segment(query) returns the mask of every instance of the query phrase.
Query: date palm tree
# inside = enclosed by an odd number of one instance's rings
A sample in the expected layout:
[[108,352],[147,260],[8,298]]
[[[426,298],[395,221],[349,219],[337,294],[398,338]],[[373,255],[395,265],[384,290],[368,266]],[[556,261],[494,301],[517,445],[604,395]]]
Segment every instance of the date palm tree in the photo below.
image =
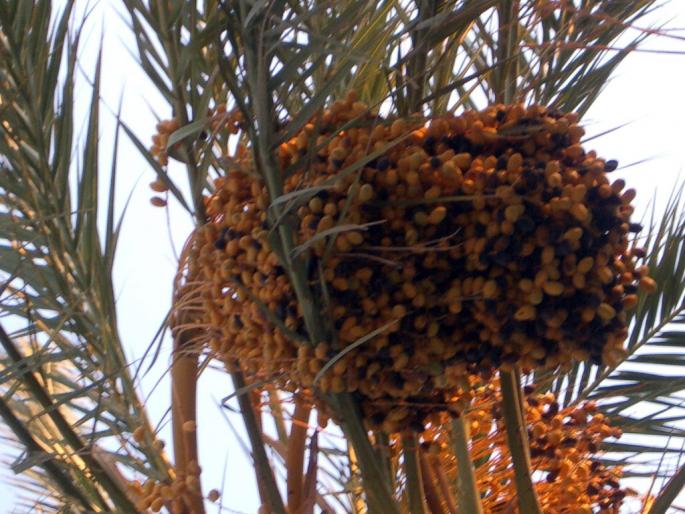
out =
[[[261,306],[268,321],[305,347],[318,345],[334,322],[319,306],[325,299],[311,281],[306,259],[317,242],[325,244],[350,228],[343,215],[317,239],[297,241],[295,211],[314,197],[311,187],[286,188],[286,175],[278,158],[282,145],[326,134],[315,122],[331,105],[361,105],[380,119],[419,124],[447,113],[482,110],[491,105],[541,105],[582,119],[620,63],[648,37],[660,37],[662,30],[634,29],[657,8],[655,0],[623,2],[608,0],[285,1],[205,0],[201,2],[122,0],[140,65],[166,102],[152,149],[135,134],[155,129],[129,126],[119,115],[108,168],[101,167],[101,59],[80,78],[79,53],[83,21],[75,17],[73,0],[56,9],[50,0],[0,0],[0,363],[0,415],[19,454],[11,464],[27,507],[53,512],[140,512],[203,513],[219,494],[203,490],[198,456],[196,396],[198,378],[219,355],[235,387],[225,393],[236,406],[247,433],[243,445],[253,464],[261,511],[273,514],[321,512],[379,513],[584,512],[618,508],[628,491],[618,479],[636,477],[666,478],[665,486],[640,492],[645,498],[624,507],[649,514],[667,513],[685,482],[685,467],[677,467],[684,438],[679,374],[662,372],[665,366],[682,366],[685,271],[685,226],[679,189],[662,214],[653,216],[639,241],[658,290],[640,297],[628,320],[626,350],[611,360],[578,362],[522,374],[518,366],[505,367],[477,386],[458,417],[435,419],[425,432],[388,433],[369,424],[358,397],[345,391],[322,391],[316,384],[335,362],[378,334],[363,334],[333,355],[308,388],[297,388],[270,374],[256,373],[238,356],[221,354],[194,300],[193,244],[212,222],[212,203],[224,179],[248,163],[264,185],[271,246],[291,290],[303,325],[298,333],[286,325],[286,315]],[[170,363],[173,460],[168,456],[139,389],[141,366],[129,360],[117,326],[117,306],[112,277],[122,220],[114,198],[119,137],[130,139],[149,165],[155,205],[180,207],[196,227],[179,265],[174,306],[166,322],[173,337]],[[390,150],[387,146],[347,163],[344,172],[353,177]],[[87,119],[82,128],[75,101],[85,81],[91,91]],[[597,503],[559,503],[568,487],[579,487]],[[548,469],[543,453],[553,446],[566,448]],[[313,413],[334,419],[325,430],[309,424]],[[554,445],[535,432],[561,430]],[[581,423],[552,426],[556,414]],[[245,288],[240,297],[254,302],[256,291]],[[635,415],[635,406],[650,407],[650,415]]]

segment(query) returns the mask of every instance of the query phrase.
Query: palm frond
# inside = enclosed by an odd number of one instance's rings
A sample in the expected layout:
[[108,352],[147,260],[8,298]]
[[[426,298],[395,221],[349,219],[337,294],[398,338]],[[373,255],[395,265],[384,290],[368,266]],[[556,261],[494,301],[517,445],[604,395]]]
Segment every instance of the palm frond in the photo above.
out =
[[548,381],[552,390],[564,394],[562,405],[578,404],[587,400],[596,401],[615,426],[620,427],[624,434],[620,441],[604,443],[608,452],[607,462],[626,467],[628,474],[644,476],[660,475],[660,467],[680,459],[685,438],[681,423],[685,418],[685,404],[682,355],[677,350],[683,350],[685,329],[685,218],[682,206],[683,186],[677,187],[662,215],[653,212],[648,232],[634,244],[645,247],[650,274],[659,284],[656,294],[641,294],[639,303],[629,320],[629,333],[624,360],[611,367],[599,367],[588,363],[575,365],[571,372],[539,377],[543,381]]
[[[74,127],[80,123],[73,110],[81,27],[69,34],[74,2],[67,2],[63,11],[52,17],[50,1],[17,4],[5,2],[0,4],[0,187],[0,239],[2,288],[1,311],[3,316],[2,345],[4,349],[2,373],[8,413],[14,412],[15,435],[21,445],[29,444],[20,429],[21,425],[36,437],[38,423],[50,425],[38,445],[53,459],[79,459],[80,467],[71,462],[71,471],[80,470],[81,476],[73,484],[92,505],[131,513],[136,509],[118,469],[161,480],[167,479],[170,467],[158,448],[132,378],[116,325],[117,316],[111,276],[119,224],[116,217],[113,179],[106,190],[99,183],[103,175],[99,165],[100,83],[101,57],[95,67],[90,105],[83,138],[76,137]],[[52,460],[28,460],[16,469],[45,465],[50,468]],[[104,230],[100,227],[103,189],[107,195]],[[137,444],[131,435],[141,427],[148,434]],[[62,490],[65,501],[79,497],[74,491]],[[19,397],[28,411],[19,409]],[[65,458],[56,451],[62,445]]]
[[[491,1],[405,2],[249,2],[238,0],[186,4],[125,0],[142,67],[166,98],[179,127],[168,139],[177,160],[185,164],[192,199],[182,198],[167,171],[146,153],[157,173],[195,217],[198,225],[205,223],[202,194],[211,190],[210,175],[222,176],[231,172],[227,157],[231,143],[212,133],[206,142],[200,136],[207,133],[207,108],[226,103],[242,113],[240,137],[252,154],[270,195],[269,220],[273,238],[269,241],[287,273],[304,314],[308,344],[328,339],[330,321],[321,318],[305,275],[307,247],[296,247],[288,214],[310,192],[297,190],[297,198],[283,195],[283,176],[274,159],[275,150],[309,123],[314,124],[313,137],[318,135],[313,116],[323,107],[356,87],[359,99],[400,117],[413,113],[436,114],[449,109],[471,108],[498,101],[536,102],[585,113],[621,61],[642,42],[650,31],[633,30],[634,23],[648,15],[656,2],[495,2]],[[676,388],[675,380],[666,385],[655,376],[648,393],[623,400],[640,379],[626,371],[581,365],[565,376],[552,375],[554,389],[566,393],[565,404],[599,396],[610,399],[602,407],[630,428],[624,410],[646,400],[676,405],[676,398],[664,400],[663,387]],[[342,396],[329,399],[357,453],[350,460],[367,482],[368,501],[374,511],[393,512],[396,502],[392,495],[395,483],[349,397]],[[668,302],[660,295],[640,301],[628,353],[635,364],[663,364],[670,358],[643,353],[670,322],[677,322],[678,286],[669,282],[664,291],[672,299]],[[251,436],[258,476],[273,485],[273,475],[260,438],[261,428],[248,401],[240,402]],[[648,239],[647,244],[659,257],[650,264],[665,269],[662,277],[682,276],[677,244],[664,253],[660,244]],[[261,497],[276,512],[284,507],[273,486]],[[664,418],[650,418],[649,430],[671,434]],[[253,386],[239,382],[235,393],[240,397]],[[359,161],[344,172],[354,174],[365,164]],[[668,229],[662,240],[679,241]],[[332,231],[344,230],[343,219]],[[183,380],[197,380],[194,374]]]

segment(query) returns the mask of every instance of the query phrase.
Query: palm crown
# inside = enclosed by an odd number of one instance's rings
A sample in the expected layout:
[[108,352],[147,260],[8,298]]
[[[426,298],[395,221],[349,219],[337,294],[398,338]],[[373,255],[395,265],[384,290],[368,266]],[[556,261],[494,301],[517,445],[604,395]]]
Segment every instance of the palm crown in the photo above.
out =
[[[391,323],[359,331],[335,323],[339,281],[326,289],[327,258],[373,232],[373,223],[351,197],[379,195],[378,183],[366,178],[385,156],[412,159],[402,152],[466,123],[469,146],[441,149],[458,155],[493,152],[494,166],[515,172],[524,165],[510,148],[549,129],[519,119],[550,119],[572,131],[555,143],[568,159],[583,140],[582,119],[617,66],[655,29],[626,38],[655,7],[655,1],[551,1],[283,2],[205,1],[199,3],[123,0],[142,68],[165,99],[170,120],[159,123],[151,150],[119,116],[108,185],[99,154],[101,58],[91,73],[92,93],[86,126],[80,131],[74,107],[81,28],[73,16],[74,1],[55,13],[49,0],[0,2],[0,266],[2,270],[2,388],[0,415],[24,453],[11,466],[24,477],[29,499],[47,509],[68,512],[202,512],[217,493],[202,490],[196,435],[196,381],[211,357],[220,359],[231,376],[257,480],[262,512],[412,512],[617,512],[629,491],[619,480],[631,476],[667,476],[670,480],[641,506],[645,513],[667,512],[685,479],[682,469],[665,474],[663,462],[680,452],[643,435],[681,439],[680,380],[664,376],[659,367],[679,364],[683,321],[683,216],[678,192],[658,220],[653,218],[639,239],[639,249],[625,259],[644,258],[647,267],[623,270],[632,275],[616,298],[632,304],[625,314],[598,310],[607,320],[623,314],[628,331],[624,351],[577,354],[574,361],[536,354],[545,366],[522,376],[520,370],[538,367],[532,360],[488,356],[480,374],[465,373],[457,381],[463,396],[449,418],[443,396],[430,396],[440,407],[419,413],[410,428],[396,410],[382,410],[371,393],[332,379],[334,367],[349,368],[353,356],[384,334]],[[136,144],[153,172],[153,205],[179,204],[197,226],[182,255],[169,324],[173,336],[172,383],[173,465],[148,416],[137,385],[142,370],[128,362],[117,326],[112,271],[121,225],[114,196],[119,135]],[[231,272],[229,227],[218,231],[228,211],[241,223],[254,206],[264,239],[254,238],[265,257],[260,273],[283,289],[285,298],[265,297],[249,276],[220,298],[228,307],[209,317],[212,289],[205,278],[223,265]],[[340,172],[348,182],[339,196],[342,214],[307,234],[299,222],[325,208],[318,193],[334,186],[317,179]],[[278,366],[278,356],[249,352],[267,338],[282,338],[296,367]],[[449,207],[439,196],[418,201],[429,224],[441,224]],[[367,137],[377,126],[382,134],[358,155],[334,139]],[[437,150],[416,164],[443,168]],[[651,416],[634,416],[634,405],[658,406]],[[443,359],[433,358],[429,372],[443,378]],[[491,138],[506,139],[507,150],[490,150]],[[626,205],[631,201],[615,182],[613,195]],[[185,169],[185,180],[169,172],[169,162]],[[443,192],[477,194],[440,183]],[[626,290],[642,278],[639,297]],[[493,279],[493,299],[506,285]],[[319,344],[340,336],[342,342],[329,348]],[[320,429],[311,427],[313,403]],[[238,351],[246,333],[257,335]],[[485,282],[473,291],[487,295]],[[558,294],[545,282],[547,297]],[[602,161],[602,173],[616,166]]]

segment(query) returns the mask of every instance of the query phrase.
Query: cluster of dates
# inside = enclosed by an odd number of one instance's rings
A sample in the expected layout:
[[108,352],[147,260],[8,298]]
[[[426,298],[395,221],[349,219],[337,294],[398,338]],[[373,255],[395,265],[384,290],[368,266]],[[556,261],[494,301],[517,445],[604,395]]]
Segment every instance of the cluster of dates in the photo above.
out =
[[[351,95],[315,116],[301,131],[276,150],[288,200],[280,203],[280,219],[269,218],[270,197],[248,148],[239,148],[229,172],[215,181],[215,193],[206,199],[207,223],[195,233],[189,259],[204,323],[210,328],[212,349],[229,364],[239,363],[250,373],[275,381],[287,389],[312,388],[321,393],[352,393],[358,400],[370,426],[392,432],[412,427],[419,430],[429,414],[446,411],[459,412],[469,395],[469,376],[518,365],[525,370],[568,365],[575,361],[611,364],[620,361],[627,332],[626,311],[636,305],[638,288],[652,291],[656,285],[640,262],[645,251],[630,245],[631,234],[642,228],[630,220],[635,191],[608,177],[618,163],[601,159],[579,143],[584,133],[575,114],[565,114],[540,106],[494,105],[481,112],[471,111],[428,119],[382,119]],[[295,238],[291,259],[300,260],[320,318],[330,322],[325,340],[311,341],[292,283],[272,245],[281,224],[287,224]]]

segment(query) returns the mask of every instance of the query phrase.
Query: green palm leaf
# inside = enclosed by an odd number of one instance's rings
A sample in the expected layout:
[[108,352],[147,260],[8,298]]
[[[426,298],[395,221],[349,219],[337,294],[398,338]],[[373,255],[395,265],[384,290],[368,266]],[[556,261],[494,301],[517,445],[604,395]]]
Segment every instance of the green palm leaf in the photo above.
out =
[[[230,173],[224,155],[235,141],[211,133],[206,141],[207,110],[224,102],[242,112],[246,138],[271,195],[272,245],[293,283],[312,342],[326,339],[331,321],[321,318],[305,275],[307,244],[297,247],[289,214],[309,192],[283,193],[283,178],[273,156],[278,145],[299,132],[316,111],[355,88],[360,100],[399,116],[436,114],[498,102],[537,102],[585,114],[623,59],[640,45],[649,31],[627,32],[654,9],[655,0],[551,2],[494,0],[398,1],[284,1],[206,0],[202,2],[121,0],[128,13],[140,65],[167,102],[165,117],[175,117],[181,126],[170,138],[167,150],[185,166],[185,185],[152,157],[132,126],[116,121],[197,225],[205,223],[203,195],[212,191],[212,178]],[[137,500],[124,483],[134,475],[159,481],[170,479],[170,466],[156,443],[119,336],[111,276],[121,224],[114,195],[118,138],[116,134],[109,184],[104,184],[99,145],[101,56],[92,71],[92,90],[86,120],[75,115],[80,25],[72,20],[73,0],[59,13],[51,13],[52,2],[0,0],[0,344],[0,414],[24,452],[12,467],[25,478],[47,483],[49,499],[39,499],[40,488],[28,492],[28,498],[64,512],[98,510],[135,512]],[[665,472],[644,459],[650,455],[679,456],[683,376],[685,252],[682,207],[677,197],[642,242],[649,250],[651,273],[661,285],[657,295],[642,298],[632,319],[626,362],[610,368],[579,364],[568,373],[547,373],[535,378],[562,394],[565,405],[594,398],[628,436],[608,446],[610,462],[634,464],[633,475]],[[407,451],[402,473],[382,450],[389,441],[366,430],[353,400],[345,394],[329,398],[355,451],[310,436],[309,470],[303,480],[307,509],[333,504],[338,511],[358,512],[365,500],[373,512],[396,512],[404,507],[396,496],[407,488],[412,512],[423,511],[421,459]],[[286,511],[277,488],[288,461],[287,407],[277,397],[271,411],[276,433],[271,437],[249,396],[266,384],[249,382],[234,370],[235,395],[246,426],[263,501],[273,513]],[[184,349],[193,336],[176,329],[172,376],[194,394],[199,355]],[[678,473],[654,507],[655,514],[671,503],[683,473]],[[175,452],[180,469],[197,455]],[[318,496],[313,471],[322,460]],[[356,174],[365,164],[361,160],[343,171]],[[470,466],[461,466],[461,480],[469,482]],[[142,426],[146,435],[137,442],[130,436]],[[346,229],[342,218],[331,234]],[[643,439],[659,435],[661,443]],[[518,479],[528,470],[518,467]],[[84,125],[83,137],[74,129]]]
[[[4,351],[2,365],[3,417],[29,456],[13,467],[17,473],[37,466],[52,480],[55,500],[64,504],[76,502],[81,510],[136,511],[121,470],[161,480],[168,478],[169,466],[155,442],[132,379],[119,335],[111,275],[119,224],[115,211],[114,181],[104,190],[99,184],[103,177],[99,164],[100,100],[100,58],[96,65],[84,135],[82,139],[75,136],[74,90],[76,82],[80,29],[69,35],[73,1],[52,20],[50,0],[28,3],[0,2],[0,210],[2,217],[0,232],[2,291],[1,310],[4,318],[0,338]],[[139,444],[131,436],[138,427],[147,427],[148,436]],[[103,209],[99,198],[106,193],[105,231],[99,225]],[[116,171],[116,144],[112,169]]]
[[[607,462],[626,467],[626,476],[659,476],[681,457],[685,433],[682,427],[685,384],[682,353],[685,349],[685,242],[685,217],[682,205],[682,184],[659,217],[653,212],[650,230],[637,242],[646,249],[650,274],[659,284],[658,292],[651,295],[642,294],[638,306],[629,320],[630,329],[625,360],[612,367],[600,367],[587,364],[577,364],[571,372],[553,377],[551,388],[564,394],[564,404],[575,404],[593,399],[611,419],[613,425],[620,427],[624,434],[621,440],[604,444],[608,452]],[[672,495],[672,490],[665,493]]]

